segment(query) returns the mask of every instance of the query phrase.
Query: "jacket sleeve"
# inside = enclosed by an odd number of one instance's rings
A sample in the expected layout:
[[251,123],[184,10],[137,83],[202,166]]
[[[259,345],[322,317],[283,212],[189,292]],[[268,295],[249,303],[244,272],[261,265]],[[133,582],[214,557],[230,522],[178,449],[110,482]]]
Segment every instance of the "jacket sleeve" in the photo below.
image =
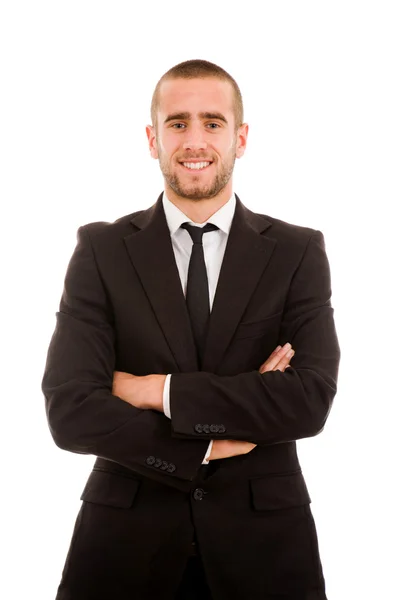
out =
[[266,445],[291,441],[316,435],[323,429],[336,393],[340,353],[331,304],[331,284],[329,263],[326,255],[323,234],[319,230],[309,238],[302,258],[292,278],[284,308],[279,339],[279,345],[289,341],[296,352],[291,362],[291,367],[282,372],[272,371],[261,374],[258,370],[231,376],[220,376],[207,372],[173,374],[171,378],[170,397],[172,419],[173,437],[186,438],[247,440],[260,445]]
[[116,462],[147,477],[186,491],[201,464],[207,449],[209,442],[204,440],[180,440],[171,438],[171,421],[161,412],[137,409],[111,393],[115,366],[115,332],[111,305],[97,267],[89,236],[90,224],[78,228],[76,246],[67,268],[59,310],[56,314],[56,324],[48,350],[42,385],[49,428],[55,443],[62,449],[77,453],[90,454]]

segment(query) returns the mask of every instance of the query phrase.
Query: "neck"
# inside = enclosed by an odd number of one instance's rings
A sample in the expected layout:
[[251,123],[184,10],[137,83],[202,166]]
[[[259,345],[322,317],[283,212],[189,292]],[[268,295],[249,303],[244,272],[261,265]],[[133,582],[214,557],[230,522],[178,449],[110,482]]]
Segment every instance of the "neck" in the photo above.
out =
[[176,194],[170,187],[166,186],[165,192],[169,200],[187,216],[192,222],[200,224],[204,223],[206,221],[224,205],[228,202],[232,195],[232,185],[228,185],[216,196],[212,198],[196,199],[196,200],[185,198]]

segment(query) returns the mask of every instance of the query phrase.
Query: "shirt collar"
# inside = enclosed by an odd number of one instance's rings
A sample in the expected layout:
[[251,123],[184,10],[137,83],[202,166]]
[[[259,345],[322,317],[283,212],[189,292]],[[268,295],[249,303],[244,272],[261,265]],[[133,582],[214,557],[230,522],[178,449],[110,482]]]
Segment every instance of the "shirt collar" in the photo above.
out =
[[[169,199],[164,191],[162,199],[166,219],[171,235],[174,235],[183,223],[186,222],[198,226],[199,224],[192,221],[174,204]],[[230,230],[236,206],[236,199],[233,193],[228,202],[226,203],[208,219],[204,224],[211,223],[217,226],[221,230],[228,234]]]

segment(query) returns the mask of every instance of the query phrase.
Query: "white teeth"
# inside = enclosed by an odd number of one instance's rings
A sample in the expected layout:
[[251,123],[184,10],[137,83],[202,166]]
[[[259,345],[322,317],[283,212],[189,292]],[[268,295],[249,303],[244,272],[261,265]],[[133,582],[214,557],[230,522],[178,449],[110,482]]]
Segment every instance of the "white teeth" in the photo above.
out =
[[183,164],[186,168],[193,169],[198,169],[196,170],[202,169],[206,167],[210,164],[212,163],[208,162],[200,162],[196,163],[184,162]]

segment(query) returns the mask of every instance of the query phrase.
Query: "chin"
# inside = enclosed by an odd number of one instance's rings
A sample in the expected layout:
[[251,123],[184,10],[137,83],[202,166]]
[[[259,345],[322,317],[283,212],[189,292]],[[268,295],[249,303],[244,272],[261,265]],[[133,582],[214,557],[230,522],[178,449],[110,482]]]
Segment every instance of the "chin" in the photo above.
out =
[[183,197],[195,201],[205,200],[214,198],[218,193],[218,192],[214,193],[213,191],[207,190],[186,190]]

